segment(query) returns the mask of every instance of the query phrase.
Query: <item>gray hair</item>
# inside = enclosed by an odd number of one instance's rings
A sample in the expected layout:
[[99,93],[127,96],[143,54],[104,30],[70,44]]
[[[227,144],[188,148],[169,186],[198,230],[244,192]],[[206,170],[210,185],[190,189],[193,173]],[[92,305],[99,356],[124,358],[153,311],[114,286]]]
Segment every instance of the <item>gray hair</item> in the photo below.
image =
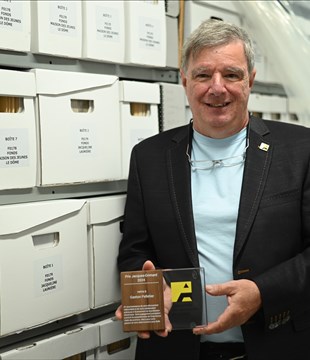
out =
[[209,48],[221,45],[224,45],[237,40],[241,40],[243,43],[249,73],[251,73],[254,67],[255,60],[253,44],[251,39],[245,30],[235,25],[220,20],[208,19],[201,23],[199,27],[192,32],[184,44],[182,51],[181,69],[186,73],[190,56],[196,57],[204,48]]

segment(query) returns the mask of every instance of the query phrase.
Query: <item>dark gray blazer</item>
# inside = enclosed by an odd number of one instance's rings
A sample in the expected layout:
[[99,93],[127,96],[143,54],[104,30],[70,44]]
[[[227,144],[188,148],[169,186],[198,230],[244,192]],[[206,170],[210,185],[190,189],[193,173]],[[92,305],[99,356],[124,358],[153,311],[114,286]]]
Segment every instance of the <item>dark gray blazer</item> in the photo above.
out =
[[[234,254],[233,271],[235,279],[252,279],[259,286],[264,306],[248,323],[242,326],[245,343],[250,360],[288,360],[310,358],[310,178],[309,174],[310,148],[310,129],[283,123],[263,120],[251,116],[249,135],[250,143],[247,151],[237,225]],[[185,153],[189,138],[188,125],[161,133],[138,144],[132,151],[125,216],[123,237],[120,247],[118,261],[120,271],[141,269],[145,260],[150,259],[160,268],[179,268],[199,266],[192,210],[190,167]],[[154,336],[149,340],[138,341],[137,359],[179,359],[194,360],[199,358],[199,337],[192,335],[191,331],[174,331],[165,339]],[[269,150],[259,149],[267,146]]]

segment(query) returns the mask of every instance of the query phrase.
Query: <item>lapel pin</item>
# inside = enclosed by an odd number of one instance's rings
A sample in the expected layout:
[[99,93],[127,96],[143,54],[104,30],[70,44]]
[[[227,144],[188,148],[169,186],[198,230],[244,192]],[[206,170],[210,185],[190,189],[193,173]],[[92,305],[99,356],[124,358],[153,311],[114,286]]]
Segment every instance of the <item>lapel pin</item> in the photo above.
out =
[[267,152],[269,148],[269,145],[265,143],[262,142],[259,146],[258,148],[261,150],[266,151]]

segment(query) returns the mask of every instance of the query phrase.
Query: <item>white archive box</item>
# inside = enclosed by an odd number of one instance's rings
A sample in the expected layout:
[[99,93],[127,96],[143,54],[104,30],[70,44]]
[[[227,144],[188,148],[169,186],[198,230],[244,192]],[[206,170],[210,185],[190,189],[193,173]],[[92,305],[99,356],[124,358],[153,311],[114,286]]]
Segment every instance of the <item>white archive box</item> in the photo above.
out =
[[287,97],[280,96],[274,95],[267,95],[256,93],[251,93],[249,97],[249,111],[259,112],[266,113],[276,113],[283,114],[288,112],[288,102]]
[[95,324],[83,323],[71,327],[65,328],[60,331],[55,331],[45,335],[29,339],[2,349],[0,351],[0,360],[38,360],[65,359],[72,357],[72,359],[82,359],[82,356],[90,350],[99,346],[99,326]]
[[241,19],[232,1],[213,1],[193,0],[191,1],[184,1],[185,5],[184,32],[184,39],[185,41],[192,31],[193,31],[205,20],[212,18],[216,18],[241,26]]
[[158,106],[160,102],[160,91],[159,84],[134,81],[120,81],[120,110],[121,122],[122,144],[122,178],[128,178],[129,163],[131,151],[134,146],[141,141],[159,132]]
[[87,199],[89,214],[89,223],[90,271],[91,279],[90,284],[91,288],[90,292],[91,296],[91,307],[96,308],[119,302],[121,297],[120,292],[119,272],[117,266],[117,258],[119,246],[122,237],[121,228],[121,223],[123,219],[126,195],[109,195],[107,196],[91,198]]
[[23,52],[30,52],[31,30],[30,3],[30,1],[11,0],[11,1],[4,0],[0,0],[0,31],[1,35],[0,40],[0,48],[3,49],[16,51]]
[[124,1],[125,7],[125,62],[129,63],[150,66],[166,67],[166,29],[165,6],[165,1],[158,1],[148,0],[144,1],[138,0],[132,0],[130,1]]
[[0,320],[0,335],[12,334],[89,310],[89,289],[87,231],[87,207],[84,200],[56,200],[0,206],[0,273],[1,277],[0,292],[1,315]]
[[31,21],[32,25],[31,30],[31,52],[47,54],[66,57],[80,58],[82,54],[82,5],[81,0],[31,0]]
[[178,60],[179,54],[178,48],[179,44],[178,31],[178,18],[171,17],[166,15],[167,40],[166,49],[167,49],[166,58],[166,67],[175,68],[179,68],[179,58]]
[[160,109],[159,114],[160,131],[165,131],[175,127],[185,125],[189,123],[187,119],[186,112],[186,108],[187,98],[183,86],[180,84],[159,83],[160,85],[161,101],[159,109]]
[[82,2],[83,28],[83,36],[82,57],[101,61],[120,63],[124,63],[125,49],[125,28],[124,5],[124,1],[120,0],[116,1],[108,1],[86,0]]
[[136,344],[137,338],[136,333],[124,333],[122,329],[122,321],[115,320],[117,319],[113,317],[98,322],[100,338],[100,345],[95,351],[96,356],[95,357],[96,360],[134,360],[135,356]]
[[34,72],[36,76],[38,106],[37,107],[40,130],[41,168],[40,175],[40,185],[44,186],[61,184],[106,181],[121,179],[121,158],[119,102],[118,77],[110,75],[106,75],[37,69]]
[[26,72],[0,69],[0,74],[0,179],[0,189],[30,188],[36,185],[37,162],[36,133],[36,124],[34,102],[36,91],[34,74]]

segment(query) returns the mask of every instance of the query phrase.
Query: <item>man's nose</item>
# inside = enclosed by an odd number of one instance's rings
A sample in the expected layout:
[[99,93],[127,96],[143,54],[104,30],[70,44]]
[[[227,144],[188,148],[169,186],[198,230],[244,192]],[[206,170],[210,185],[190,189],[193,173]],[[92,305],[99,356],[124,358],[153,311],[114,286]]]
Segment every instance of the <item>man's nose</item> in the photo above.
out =
[[216,96],[222,94],[225,90],[225,82],[223,78],[220,74],[214,74],[210,80],[210,82],[209,93],[210,93]]

